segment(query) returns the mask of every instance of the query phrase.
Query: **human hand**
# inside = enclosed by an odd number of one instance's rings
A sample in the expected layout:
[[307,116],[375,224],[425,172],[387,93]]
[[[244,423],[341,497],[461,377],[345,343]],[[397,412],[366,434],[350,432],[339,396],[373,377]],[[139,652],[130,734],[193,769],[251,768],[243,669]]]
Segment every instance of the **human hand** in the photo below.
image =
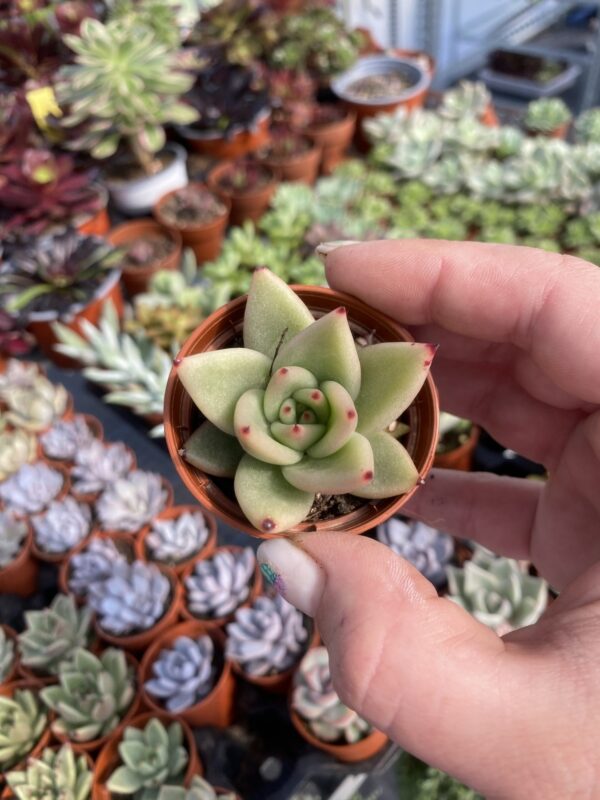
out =
[[441,344],[432,369],[444,409],[482,425],[505,445],[549,468],[547,483],[480,474],[435,470],[403,511],[455,535],[474,539],[502,555],[530,560],[561,594],[536,625],[499,637],[457,605],[441,597],[411,565],[378,542],[337,532],[263,542],[258,554],[279,576],[277,584],[289,601],[315,618],[330,655],[334,684],[343,701],[416,756],[451,773],[490,798],[600,798],[600,682],[597,677],[600,660],[600,269],[576,258],[511,246],[424,241],[360,243],[331,250],[325,261],[331,287],[355,295],[410,327],[417,340]]

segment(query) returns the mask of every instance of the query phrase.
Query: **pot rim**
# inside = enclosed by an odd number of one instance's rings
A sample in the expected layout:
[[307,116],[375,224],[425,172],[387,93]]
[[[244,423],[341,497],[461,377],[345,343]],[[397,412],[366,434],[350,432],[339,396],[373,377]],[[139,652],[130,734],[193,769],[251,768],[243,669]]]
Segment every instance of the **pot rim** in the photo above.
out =
[[89,305],[95,301],[101,299],[104,295],[109,293],[115,285],[119,282],[121,275],[121,268],[115,268],[108,271],[105,279],[101,282],[92,295],[86,302],[74,304],[62,315],[59,312],[50,310],[41,312],[32,312],[27,317],[28,322],[38,323],[43,322],[52,322],[59,321],[65,323],[69,323],[82,311]]
[[[431,83],[431,74],[425,70],[416,60],[404,57],[381,54],[362,57],[351,67],[331,82],[331,89],[340,99],[355,105],[371,107],[384,106],[409,100],[427,89]],[[353,82],[362,78],[385,73],[387,71],[399,72],[400,66],[407,66],[420,74],[416,83],[401,92],[376,98],[360,99],[347,90]]]
[[[191,181],[184,187],[172,190],[163,195],[154,205],[152,211],[155,221],[161,226],[184,234],[190,231],[200,231],[228,219],[231,211],[231,202],[228,198],[221,196],[204,182],[200,181]],[[168,200],[182,190],[190,188],[197,187],[203,189],[224,206],[224,212],[204,222],[189,223],[185,224],[178,221],[174,223],[169,222],[164,218],[162,208]]]
[[[279,181],[272,167],[269,166],[264,162],[260,160],[259,165],[269,173],[269,180],[265,183],[257,187],[253,187],[246,189],[230,191],[227,189],[219,187],[218,182],[219,178],[226,173],[233,166],[238,159],[227,159],[218,163],[210,169],[207,175],[207,187],[220,196],[227,198],[232,205],[236,200],[241,199],[245,200],[257,197],[261,197],[270,192],[278,185]],[[241,160],[245,160],[242,155]]]
[[222,132],[213,130],[205,131],[195,130],[193,126],[183,125],[176,125],[175,128],[179,132],[187,139],[199,141],[220,141],[218,140],[230,141],[236,136],[245,132],[252,133],[256,127],[270,117],[271,113],[271,107],[267,105],[257,112],[250,124],[246,125],[239,124],[231,127],[229,136],[225,138]]
[[132,191],[140,188],[147,184],[147,182],[159,177],[169,170],[178,163],[187,163],[187,152],[181,144],[174,142],[167,142],[158,155],[167,152],[172,152],[175,156],[174,161],[170,163],[160,171],[152,175],[146,175],[130,180],[121,181],[112,179],[108,177],[105,178],[105,184],[110,192],[123,186],[127,186]]

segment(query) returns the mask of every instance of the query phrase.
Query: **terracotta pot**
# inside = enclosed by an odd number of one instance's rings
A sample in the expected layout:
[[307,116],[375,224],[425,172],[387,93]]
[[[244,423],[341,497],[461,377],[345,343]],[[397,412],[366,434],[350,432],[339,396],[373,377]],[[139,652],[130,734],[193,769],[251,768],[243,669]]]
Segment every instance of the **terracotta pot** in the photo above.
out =
[[321,149],[307,137],[301,137],[310,144],[310,148],[302,152],[279,158],[267,154],[261,161],[275,174],[280,181],[295,181],[312,185],[316,180],[321,160]]
[[313,735],[295,710],[290,705],[289,712],[292,723],[301,737],[311,745],[338,760],[347,763],[353,763],[371,758],[384,748],[388,742],[387,736],[382,732],[375,730],[369,735],[358,742],[351,744],[334,744],[321,741]]
[[[165,436],[171,458],[183,482],[201,505],[233,527],[260,538],[272,538],[281,534],[268,534],[254,528],[242,513],[233,495],[233,489],[229,495],[209,476],[186,462],[180,454],[185,442],[203,419],[177,376],[177,369],[175,365],[169,376],[165,397]],[[350,326],[357,335],[368,336],[374,332],[375,341],[414,341],[413,337],[395,321],[354,297],[322,287],[292,286],[295,291],[317,317],[342,305],[346,307]],[[432,378],[429,374],[424,385],[407,412],[411,431],[405,445],[415,464],[422,482],[433,462],[438,433],[438,407],[437,392]],[[190,335],[178,354],[179,359],[192,354],[225,347],[242,331],[246,296],[236,299],[215,312]],[[358,534],[376,526],[398,511],[420,487],[418,482],[409,492],[401,496],[369,502],[350,513],[331,520],[301,523],[290,529],[289,534],[329,530],[340,530]]]
[[105,303],[110,301],[114,305],[119,318],[123,315],[124,305],[119,283],[120,271],[115,269],[107,277],[88,304],[82,307],[74,307],[68,313],[61,317],[54,312],[38,312],[30,315],[27,329],[35,338],[44,355],[60,367],[80,367],[79,362],[56,352],[53,347],[59,342],[52,329],[52,323],[58,321],[75,332],[81,334],[81,322],[84,318],[96,326],[99,321]]
[[196,130],[192,127],[177,126],[177,130],[191,148],[196,152],[216,160],[229,159],[235,159],[260,149],[267,143],[269,138],[270,110],[266,109],[258,115],[253,129],[246,130],[242,129],[235,130],[226,138],[219,132],[209,132]]
[[0,630],[2,630],[6,638],[12,642],[14,647],[14,652],[13,662],[7,674],[0,683],[0,687],[5,686],[14,681],[16,676],[18,673],[18,660],[19,662],[17,647],[17,633],[10,627],[8,625],[0,624]]
[[[52,737],[50,724],[48,724],[44,730],[40,738],[30,752],[19,762],[11,767],[11,770],[20,770],[24,768],[29,758],[37,758],[49,744]],[[0,697],[12,698],[15,690],[32,690],[36,693],[40,686],[38,682],[27,680],[17,680],[10,683],[0,685]],[[50,712],[48,715],[49,722],[54,717]]]
[[21,597],[30,597],[37,591],[38,563],[33,556],[32,549],[33,532],[31,525],[27,520],[29,531],[26,535],[22,549],[12,562],[0,570],[0,593],[15,594]]
[[225,199],[231,204],[230,221],[231,225],[242,225],[245,220],[258,221],[265,212],[277,187],[277,183],[274,174],[271,181],[254,189],[230,193],[221,187],[219,181],[230,169],[233,162],[225,162],[216,166],[207,175],[207,186],[220,197]]
[[489,127],[498,127],[500,123],[494,106],[492,102],[490,102],[482,116],[480,118],[480,122],[485,125]]
[[526,129],[527,135],[532,138],[540,137],[545,138],[549,138],[566,139],[571,125],[571,121],[567,121],[552,131],[548,132],[545,132]]
[[231,671],[231,664],[224,658],[222,643],[214,632],[208,632],[212,639],[219,657],[222,661],[222,668],[216,683],[210,693],[196,704],[182,711],[174,713],[168,711],[154,698],[144,689],[145,683],[152,678],[152,667],[162,649],[170,648],[178,637],[185,636],[195,639],[208,633],[200,621],[186,621],[178,624],[166,631],[152,643],[144,655],[139,670],[139,680],[144,704],[151,712],[162,713],[171,718],[181,719],[193,727],[210,726],[225,728],[229,726],[233,719],[233,710],[235,683]]
[[73,556],[85,549],[93,539],[112,540],[120,551],[123,552],[129,561],[133,561],[135,557],[133,536],[131,534],[121,533],[108,533],[95,530],[85,541],[79,543],[71,552],[68,559],[60,564],[58,576],[58,585],[62,593],[71,595],[75,598],[79,605],[83,604],[85,598],[74,594],[69,586],[70,568],[70,563]]
[[[98,418],[93,415],[77,413],[72,415],[72,418],[78,417],[84,419],[92,434],[93,438],[103,442],[104,436],[104,432],[102,424]],[[64,464],[71,464],[73,463],[61,458],[54,458],[49,456],[44,452],[43,447],[40,442],[40,454],[47,462],[51,466],[61,463]]]
[[[171,231],[175,231],[181,238],[184,246],[192,248],[195,254],[198,263],[202,263],[216,259],[220,252],[225,231],[228,223],[231,205],[228,200],[219,197],[220,202],[226,206],[225,212],[219,216],[207,222],[196,224],[188,224],[174,225],[164,217],[162,209],[165,204],[177,191],[176,190],[163,196],[154,207],[153,214],[160,225]],[[206,191],[205,187],[199,183],[192,183],[187,187]]]
[[480,430],[478,426],[473,425],[468,439],[458,447],[450,451],[436,455],[434,461],[434,467],[467,471],[471,471],[474,452],[480,437]]
[[76,226],[79,233],[86,235],[106,236],[110,229],[110,221],[107,210],[108,200],[108,190],[101,184],[97,184],[98,192],[102,200],[101,208],[82,222]]
[[129,295],[134,296],[139,293],[146,291],[153,275],[160,270],[178,270],[181,257],[181,250],[182,244],[181,237],[178,231],[165,228],[152,219],[148,218],[123,223],[112,230],[107,238],[113,246],[125,247],[133,241],[139,239],[163,237],[167,237],[174,243],[174,247],[170,253],[163,258],[143,267],[124,267],[122,273],[122,280]]
[[[103,492],[80,492],[71,487],[70,494],[79,502],[93,506],[101,494]],[[131,471],[136,470],[138,467],[136,453],[132,448],[125,446],[131,457]],[[107,442],[107,444],[114,444],[111,442]],[[171,492],[169,492],[169,497],[171,497]]]
[[[111,774],[121,764],[118,750],[118,746],[122,738],[124,728],[122,728],[112,736],[97,756],[94,774],[94,782],[92,790],[92,800],[110,800],[111,796],[105,785]],[[184,783],[188,783],[194,775],[203,775],[203,769],[202,764],[198,756],[196,745],[191,729],[184,721],[178,720],[183,729],[185,744],[189,757],[188,764],[184,776]],[[172,723],[172,719],[163,713],[145,713],[137,716],[128,722],[128,727],[144,728],[151,718],[157,718],[166,726]]]
[[309,124],[304,131],[306,135],[321,148],[321,170],[322,174],[328,175],[341,163],[352,140],[356,126],[356,113],[344,109],[344,115],[341,119],[321,124]]
[[[195,565],[199,559],[197,559],[186,567],[181,575],[181,582],[183,589],[183,600],[181,610],[181,615],[182,619],[200,623],[207,632],[225,628],[223,627],[233,620],[237,607],[232,613],[225,617],[217,618],[201,618],[194,615],[189,609],[187,605],[187,591],[185,583],[186,578],[193,573]],[[262,593],[263,587],[262,575],[258,563],[256,563],[254,575],[248,597],[238,608],[250,606],[258,596]],[[240,546],[232,545],[217,548],[210,554],[205,557],[211,557],[221,551],[238,552],[244,549]]]

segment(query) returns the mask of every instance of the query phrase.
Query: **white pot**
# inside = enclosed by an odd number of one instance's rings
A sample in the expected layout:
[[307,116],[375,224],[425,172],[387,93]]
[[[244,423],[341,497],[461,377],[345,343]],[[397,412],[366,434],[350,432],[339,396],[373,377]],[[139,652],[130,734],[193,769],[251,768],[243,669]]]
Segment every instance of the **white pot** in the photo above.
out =
[[145,214],[149,212],[157,201],[170,191],[184,187],[188,184],[188,179],[186,163],[187,153],[181,145],[173,143],[168,143],[163,151],[174,156],[166,168],[151,176],[146,176],[130,181],[107,181],[108,186],[112,200],[119,211],[132,216]]

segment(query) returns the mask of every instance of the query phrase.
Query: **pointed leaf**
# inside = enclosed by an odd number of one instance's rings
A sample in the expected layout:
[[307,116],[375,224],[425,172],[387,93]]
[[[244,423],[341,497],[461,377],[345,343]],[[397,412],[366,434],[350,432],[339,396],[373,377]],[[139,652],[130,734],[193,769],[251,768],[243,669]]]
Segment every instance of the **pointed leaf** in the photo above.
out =
[[188,438],[184,445],[184,458],[187,462],[211,475],[222,477],[233,477],[244,452],[236,438],[225,433],[207,420]]
[[278,422],[273,422],[270,427],[272,435],[277,441],[295,450],[303,453],[316,442],[323,437],[326,429],[324,425],[314,424],[309,425],[295,424],[285,424]]
[[372,449],[368,440],[355,432],[346,444],[333,455],[320,459],[305,457],[300,463],[282,468],[283,477],[296,488],[309,492],[328,494],[341,494],[353,492],[358,488],[372,482],[374,475],[374,459]]
[[330,410],[327,433],[313,446],[308,451],[308,455],[313,458],[323,458],[331,455],[342,447],[349,439],[356,429],[357,425],[357,413],[350,395],[342,385],[333,381],[326,381],[321,384],[321,389],[328,403]]
[[263,412],[263,406],[265,392],[259,389],[250,389],[242,395],[235,407],[234,418],[234,426],[236,435],[241,446],[247,453],[264,462],[277,465],[287,465],[296,463],[301,459],[302,455],[294,450],[279,443],[272,437],[269,427]]
[[266,419],[271,423],[278,418],[283,401],[291,397],[298,390],[304,388],[310,389],[317,387],[317,380],[310,371],[301,367],[283,367],[274,372],[266,388],[264,399],[264,411]]
[[[329,405],[324,394],[320,390],[300,389],[294,393],[293,398],[299,403],[307,407],[304,413],[310,409],[313,413],[315,419],[322,423],[327,423],[329,419]],[[300,420],[303,421],[309,421],[309,416]]]
[[362,486],[354,490],[355,495],[365,498],[385,498],[403,494],[410,490],[416,484],[418,477],[418,471],[407,451],[393,436],[385,432],[377,432],[368,436],[374,454],[374,479],[370,484]]
[[130,795],[139,790],[142,785],[142,777],[137,773],[125,766],[121,766],[114,771],[109,778],[106,785],[107,789],[111,792]]

